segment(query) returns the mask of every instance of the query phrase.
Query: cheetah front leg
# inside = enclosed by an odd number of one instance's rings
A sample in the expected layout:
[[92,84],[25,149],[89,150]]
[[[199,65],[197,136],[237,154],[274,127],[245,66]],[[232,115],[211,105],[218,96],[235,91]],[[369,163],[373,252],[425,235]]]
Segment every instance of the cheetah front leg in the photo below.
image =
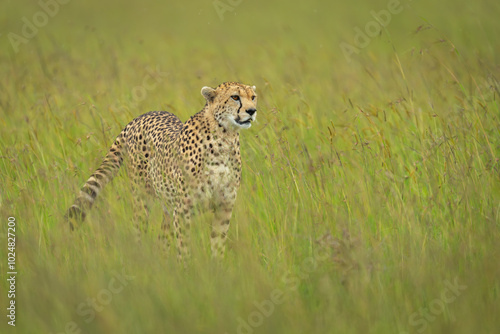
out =
[[225,243],[227,238],[227,234],[229,229],[230,221],[232,215],[233,203],[226,203],[216,207],[214,211],[215,214],[215,218],[212,224],[211,241],[211,250],[213,258],[223,258],[225,251]]

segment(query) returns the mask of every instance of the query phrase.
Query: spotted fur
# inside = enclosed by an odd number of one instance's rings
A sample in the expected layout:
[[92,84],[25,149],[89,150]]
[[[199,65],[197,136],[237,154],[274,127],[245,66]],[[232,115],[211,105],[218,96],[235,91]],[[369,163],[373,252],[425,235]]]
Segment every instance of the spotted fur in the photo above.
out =
[[171,113],[163,111],[150,112],[136,118],[126,126],[118,136],[106,155],[102,164],[90,177],[80,191],[74,203],[68,210],[66,216],[72,230],[82,222],[98,195],[107,183],[111,181],[125,160],[132,182],[134,193],[135,226],[138,232],[144,229],[143,223],[148,221],[140,217],[144,200],[139,189],[143,188],[148,193],[156,195],[162,202],[166,218],[171,208],[173,212],[173,231],[168,221],[164,221],[160,237],[166,244],[171,234],[175,240],[180,258],[189,254],[188,244],[191,216],[195,208],[211,208],[216,215],[212,224],[211,247],[213,256],[223,256],[232,212],[241,178],[241,162],[239,136],[239,130],[249,128],[256,117],[256,96],[255,87],[233,82],[226,82],[215,88],[203,87],[201,91],[206,100],[204,108],[184,123]]

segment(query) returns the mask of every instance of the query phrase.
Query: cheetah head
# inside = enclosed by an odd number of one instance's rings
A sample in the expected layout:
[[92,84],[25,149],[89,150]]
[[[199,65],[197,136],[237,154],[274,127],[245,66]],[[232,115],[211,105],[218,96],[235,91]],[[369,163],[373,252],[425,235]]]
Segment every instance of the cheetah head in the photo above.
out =
[[251,126],[251,122],[255,121],[257,112],[256,105],[257,101],[256,90],[255,86],[249,86],[234,82],[228,82],[222,84],[215,88],[207,87],[203,87],[201,91],[206,100],[209,111],[212,112],[215,119],[219,124],[227,130],[234,130],[247,129]]

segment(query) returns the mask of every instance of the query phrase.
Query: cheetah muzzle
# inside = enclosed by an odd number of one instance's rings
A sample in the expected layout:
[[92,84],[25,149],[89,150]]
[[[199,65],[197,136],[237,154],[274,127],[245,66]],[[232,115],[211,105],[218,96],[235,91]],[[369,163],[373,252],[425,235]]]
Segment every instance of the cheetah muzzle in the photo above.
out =
[[257,98],[255,86],[249,86],[234,82],[226,82],[214,88],[203,87],[201,92],[206,101],[204,108],[184,123],[171,113],[163,111],[153,111],[137,117],[125,126],[112,145],[99,168],[92,174],[80,191],[74,203],[67,211],[66,217],[72,230],[82,223],[98,195],[104,187],[117,173],[122,164],[127,165],[131,179],[134,202],[134,224],[139,238],[147,223],[147,210],[144,204],[146,195],[153,195],[161,201],[164,209],[164,219],[159,237],[167,246],[170,239],[175,241],[179,258],[187,257],[192,214],[210,208],[214,213],[211,236],[212,256],[223,256],[233,208],[241,179],[241,161],[239,137],[239,130],[250,128],[257,115]]
[[245,112],[251,116],[244,118],[246,119],[242,119],[241,116],[238,116],[234,119],[235,125],[240,127],[243,129],[249,129],[247,128],[251,127],[251,122],[255,121],[256,117],[256,111],[251,111],[248,110]]

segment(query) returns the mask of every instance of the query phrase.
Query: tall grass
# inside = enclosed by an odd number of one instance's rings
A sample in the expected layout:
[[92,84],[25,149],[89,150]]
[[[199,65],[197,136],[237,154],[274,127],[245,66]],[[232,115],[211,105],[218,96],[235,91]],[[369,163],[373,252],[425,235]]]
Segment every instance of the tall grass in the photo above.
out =
[[[9,32],[21,33],[24,16],[30,18],[41,9],[36,2],[6,2],[1,12],[0,95],[0,218],[3,222],[0,270],[3,278],[7,271],[6,223],[9,216],[17,217],[17,324],[14,330],[2,319],[0,332],[39,333],[354,333],[495,333],[499,327],[500,149],[499,91],[498,4],[486,2],[416,1],[401,3],[404,9],[349,62],[338,45],[341,41],[353,43],[354,29],[371,21],[370,11],[387,9],[387,1],[364,2],[355,6],[315,1],[306,3],[243,1],[220,19],[212,3],[199,1],[194,4],[109,1],[69,2],[16,53],[6,37]],[[258,123],[242,134],[243,178],[231,224],[227,255],[221,263],[210,260],[209,232],[210,214],[194,218],[192,259],[187,270],[177,263],[174,252],[164,255],[156,238],[162,217],[159,203],[153,205],[149,232],[140,245],[133,242],[130,188],[124,171],[105,190],[82,228],[71,234],[62,216],[82,184],[98,165],[118,132],[134,117],[151,110],[168,110],[185,120],[203,107],[200,87],[233,80],[256,85],[259,95]],[[137,92],[149,75],[158,84],[141,95]],[[7,306],[6,279],[2,279],[1,305]]]

